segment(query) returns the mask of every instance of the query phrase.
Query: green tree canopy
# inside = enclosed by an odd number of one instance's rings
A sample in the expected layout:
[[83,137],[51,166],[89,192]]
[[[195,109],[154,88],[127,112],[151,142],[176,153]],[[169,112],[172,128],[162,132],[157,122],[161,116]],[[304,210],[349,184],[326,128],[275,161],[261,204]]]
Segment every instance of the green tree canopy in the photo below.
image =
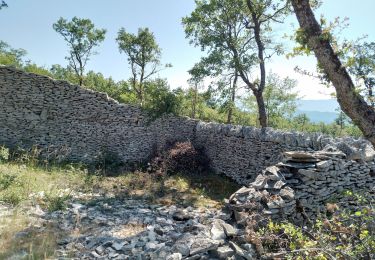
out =
[[364,42],[353,45],[353,54],[351,59],[349,59],[348,66],[349,71],[355,78],[359,84],[359,89],[366,100],[372,107],[375,107],[375,98],[374,94],[375,82],[375,42]]
[[[282,78],[274,73],[270,72],[266,82],[266,86],[264,92],[264,96],[265,106],[267,113],[269,125],[272,127],[277,127],[280,121],[287,119],[291,119],[296,111],[297,107],[296,101],[297,101],[298,94],[295,90],[298,81],[288,78]],[[244,99],[245,106],[251,110],[255,110],[255,112],[257,108],[256,103],[254,96],[250,96]]]
[[[145,97],[144,88],[144,82],[150,79],[154,75],[164,68],[163,67],[160,61],[161,57],[161,50],[156,41],[154,34],[147,28],[140,28],[137,35],[128,32],[123,28],[121,28],[118,33],[117,41],[120,51],[126,54],[132,72],[131,83],[133,90],[136,94],[141,106],[143,106]],[[166,64],[164,67],[170,67],[170,64]]]
[[[267,126],[267,121],[263,98],[262,94],[265,86],[266,73],[265,68],[265,61],[275,53],[280,51],[279,45],[274,45],[270,38],[272,29],[271,24],[274,22],[281,22],[286,13],[289,11],[288,5],[288,1],[252,0],[243,1],[219,0],[196,0],[196,7],[190,16],[183,18],[183,23],[186,35],[191,40],[190,42],[208,52],[208,57],[201,60],[210,69],[206,72],[213,74],[217,74],[229,68],[232,73],[239,76],[249,90],[251,90],[257,100],[259,115],[259,120],[262,127]],[[254,66],[259,66],[259,78],[254,77]]]
[[22,68],[24,61],[24,59],[27,53],[24,49],[15,49],[10,46],[10,45],[3,41],[0,41],[0,64],[4,65],[11,66],[18,68]]
[[83,85],[84,76],[84,72],[86,65],[90,58],[95,53],[93,49],[99,45],[105,38],[106,29],[96,29],[93,23],[88,19],[84,19],[73,17],[69,23],[65,18],[61,18],[55,23],[53,25],[54,30],[64,37],[64,39],[67,43],[70,49],[69,54],[66,58],[69,62],[69,66],[74,70],[79,80],[79,85]]

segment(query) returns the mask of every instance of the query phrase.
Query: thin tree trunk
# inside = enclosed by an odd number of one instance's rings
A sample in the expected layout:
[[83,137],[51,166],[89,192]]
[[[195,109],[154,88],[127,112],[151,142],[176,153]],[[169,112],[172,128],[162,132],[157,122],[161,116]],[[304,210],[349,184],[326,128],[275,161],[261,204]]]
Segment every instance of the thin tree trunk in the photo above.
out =
[[253,24],[252,28],[254,31],[254,37],[257,45],[258,51],[259,66],[260,74],[260,80],[259,85],[256,92],[253,91],[257,101],[258,108],[259,114],[259,118],[260,126],[263,128],[267,127],[267,113],[265,107],[263,96],[263,92],[265,87],[266,77],[266,73],[264,53],[264,46],[263,42],[261,38],[261,23],[251,0],[247,0],[246,2],[252,18]]
[[322,34],[322,30],[320,25],[317,21],[312,10],[308,0],[292,0],[293,8],[299,23],[307,39],[307,45],[314,51],[316,58],[336,90],[338,103],[339,103],[341,108],[353,121],[361,130],[365,137],[375,146],[375,112],[373,108],[365,102],[365,100],[355,91],[355,87],[351,78],[331,46],[329,39]]
[[139,96],[140,106],[143,107],[144,103],[144,89],[143,91],[144,86],[143,84],[145,72],[145,66],[143,66],[145,65],[141,66],[141,72],[139,86]]
[[198,87],[197,82],[194,87],[194,95],[192,105],[192,116],[190,116],[194,119],[196,115],[196,109],[197,99],[198,91]]
[[261,92],[257,92],[253,94],[255,95],[258,107],[259,121],[261,127],[263,128],[267,127],[267,115],[265,107],[265,105],[263,97],[263,93]]
[[228,111],[227,124],[231,124],[232,122],[233,109],[235,101],[235,96],[237,87],[237,83],[238,77],[237,72],[236,70],[235,74],[231,91],[231,96],[229,109]]

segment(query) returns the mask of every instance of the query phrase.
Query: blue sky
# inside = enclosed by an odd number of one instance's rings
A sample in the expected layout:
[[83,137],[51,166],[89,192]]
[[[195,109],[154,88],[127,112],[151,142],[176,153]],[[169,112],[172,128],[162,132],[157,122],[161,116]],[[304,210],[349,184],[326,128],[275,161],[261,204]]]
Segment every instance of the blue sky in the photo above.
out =
[[[65,57],[67,53],[67,46],[61,37],[52,28],[52,24],[62,17],[70,19],[75,16],[91,19],[97,27],[107,29],[106,39],[97,50],[99,54],[93,57],[89,63],[87,68],[102,73],[106,76],[111,76],[117,80],[129,78],[129,69],[124,55],[119,53],[115,39],[119,28],[125,27],[127,31],[136,32],[139,27],[149,27],[154,33],[159,44],[163,51],[163,62],[173,64],[173,68],[161,72],[159,76],[167,78],[171,87],[186,86],[188,77],[187,71],[199,60],[202,54],[199,49],[191,46],[185,36],[181,22],[181,18],[191,13],[194,8],[194,0],[108,0],[104,1],[94,0],[7,0],[9,7],[0,11],[0,39],[8,43],[13,47],[27,50],[29,59],[40,65],[49,66],[53,64],[61,64],[66,65]],[[327,18],[332,19],[337,16],[350,18],[350,26],[342,35],[352,40],[365,34],[369,34],[369,40],[375,40],[374,28],[375,18],[373,14],[375,7],[375,0],[324,0],[324,4],[318,13],[322,12]],[[323,99],[328,98],[331,91],[321,86],[313,79],[296,74],[292,69],[297,65],[307,69],[313,70],[316,60],[312,57],[301,57],[287,61],[283,56],[274,59],[268,68],[284,77],[289,76],[298,80],[298,90],[304,99]],[[290,17],[284,25],[278,29],[280,34],[290,29],[292,22],[296,24],[295,17]]]

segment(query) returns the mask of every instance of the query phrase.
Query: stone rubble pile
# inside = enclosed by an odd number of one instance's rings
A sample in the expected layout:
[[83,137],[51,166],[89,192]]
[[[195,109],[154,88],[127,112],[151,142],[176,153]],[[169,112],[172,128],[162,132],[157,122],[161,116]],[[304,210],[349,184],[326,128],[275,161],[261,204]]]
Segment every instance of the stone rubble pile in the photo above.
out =
[[334,199],[338,199],[342,197],[345,190],[357,191],[367,191],[374,192],[375,176],[375,165],[373,161],[365,162],[360,162],[352,160],[348,160],[346,154],[340,151],[330,151],[328,146],[327,149],[319,152],[284,152],[285,157],[284,161],[269,167],[262,171],[248,187],[244,187],[239,190],[230,197],[228,207],[234,211],[237,222],[241,223],[245,222],[247,217],[255,212],[262,216],[274,219],[288,219],[301,224],[315,218],[317,214],[326,212],[326,202]]
[[[228,224],[231,215],[221,210],[186,207],[154,205],[142,200],[133,200],[129,199],[123,200],[111,199],[98,201],[94,203],[84,204],[70,202],[68,210],[49,213],[38,209],[38,216],[42,222],[38,227],[41,232],[45,232],[47,226],[55,226],[60,234],[64,234],[58,241],[58,248],[55,254],[56,259],[153,259],[157,260],[202,259],[256,259],[255,248],[243,240],[243,232],[234,225]],[[15,236],[28,235],[24,230]],[[16,258],[27,255],[18,252]]]

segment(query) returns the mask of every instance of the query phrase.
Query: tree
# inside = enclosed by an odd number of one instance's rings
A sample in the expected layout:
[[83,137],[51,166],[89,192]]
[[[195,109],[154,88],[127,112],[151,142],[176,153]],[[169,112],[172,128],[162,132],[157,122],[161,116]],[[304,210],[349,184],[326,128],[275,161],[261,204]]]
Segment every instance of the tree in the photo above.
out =
[[53,78],[60,80],[64,80],[69,82],[72,84],[79,84],[79,79],[76,74],[73,68],[69,66],[65,67],[62,66],[58,64],[55,64],[51,66],[50,70],[53,76]]
[[190,83],[196,91],[196,94],[198,90],[197,86],[204,81],[205,77],[211,77],[211,79],[214,79],[209,86],[210,90],[213,92],[218,92],[221,100],[221,106],[220,110],[224,111],[227,115],[227,119],[226,123],[228,124],[232,123],[233,111],[235,108],[236,93],[238,88],[237,83],[239,77],[234,65],[232,61],[229,57],[224,57],[223,53],[220,53],[216,51],[212,51],[207,57],[202,57],[200,61],[194,65],[192,69],[188,71],[191,76]]
[[335,122],[340,128],[340,134],[341,134],[344,128],[345,128],[347,124],[350,124],[350,120],[341,109],[337,108],[336,110],[338,113],[338,115],[336,119],[335,118]]
[[3,8],[9,7],[8,6],[6,2],[2,0],[0,3],[0,10]]
[[375,146],[375,110],[371,105],[367,104],[363,97],[357,92],[354,84],[347,70],[342,64],[338,56],[334,51],[330,42],[330,35],[328,31],[323,31],[320,25],[316,19],[310,5],[309,0],[292,0],[293,8],[301,28],[299,31],[299,43],[314,52],[319,64],[336,90],[336,96],[341,108],[361,130],[366,138]]
[[180,103],[175,93],[171,91],[167,81],[164,79],[157,78],[157,79],[147,81],[144,86],[146,91],[144,107],[151,117],[155,118],[159,117],[164,114],[178,114],[180,110]]
[[[256,98],[258,107],[260,124],[263,128],[267,126],[267,119],[263,97],[266,76],[265,61],[272,56],[273,53],[266,54],[266,50],[279,51],[280,49],[271,43],[270,37],[271,23],[282,20],[288,8],[286,3],[281,7],[269,0],[255,0],[241,1],[219,0],[196,0],[196,8],[189,17],[183,18],[183,23],[185,27],[186,36],[191,39],[191,43],[208,51],[209,55],[207,60],[216,62],[211,64],[217,74],[224,61],[226,66],[232,68],[232,73],[239,76]],[[259,65],[259,73],[260,77],[252,80],[252,71],[255,65]]]
[[209,73],[205,67],[205,63],[201,62],[194,65],[193,68],[188,71],[191,77],[188,81],[188,82],[191,86],[192,87],[188,90],[190,91],[192,95],[191,102],[191,113],[190,117],[194,119],[196,116],[197,107],[199,95],[199,89],[204,87],[203,86],[203,81],[205,77],[205,76],[209,75]]
[[22,67],[24,63],[24,59],[27,53],[24,49],[15,49],[5,42],[0,40],[0,64],[4,65],[11,66],[18,68],[22,68]]
[[[119,47],[120,53],[123,52],[127,55],[132,74],[131,81],[131,85],[136,95],[141,106],[143,106],[145,97],[144,88],[144,83],[154,75],[161,71],[163,67],[160,63],[161,55],[161,51],[152,32],[150,32],[148,28],[140,28],[137,35],[126,32],[124,28],[121,28],[118,33],[117,42]],[[164,67],[170,67],[172,66],[170,64],[166,64]]]
[[363,94],[368,102],[372,107],[375,107],[375,98],[374,94],[375,82],[375,42],[365,42],[360,44],[356,44],[353,48],[353,56],[349,65],[348,69],[350,73],[355,77],[361,86],[364,86],[364,88],[360,89]]
[[310,121],[308,117],[305,113],[301,113],[303,114],[300,114],[294,117],[294,120],[300,128],[302,132],[306,130],[305,128],[306,126]]
[[109,97],[110,97],[120,102],[124,103],[127,101],[125,95],[130,92],[130,90],[127,82],[126,81],[122,81],[116,82],[112,79],[112,77],[107,78],[106,79],[102,73],[97,73],[93,71],[89,71],[86,76],[85,81],[85,85],[89,88],[95,91],[107,93]]
[[[264,95],[264,99],[268,122],[271,127],[279,127],[278,122],[281,120],[290,119],[294,114],[297,108],[296,102],[298,95],[294,90],[297,84],[296,80],[291,79],[287,77],[282,79],[276,74],[270,72],[267,78],[265,86]],[[250,96],[244,100],[244,104],[249,108],[254,110],[258,108],[253,104],[257,102],[255,101],[253,96]]]
[[53,25],[54,30],[63,36],[64,39],[67,43],[70,49],[69,54],[66,58],[69,62],[69,66],[74,70],[79,80],[79,85],[82,86],[84,78],[84,71],[88,61],[92,55],[97,54],[92,50],[96,47],[102,42],[104,41],[105,37],[106,29],[96,29],[93,23],[88,19],[83,19],[74,17],[69,23],[66,19],[61,18],[55,23]]

